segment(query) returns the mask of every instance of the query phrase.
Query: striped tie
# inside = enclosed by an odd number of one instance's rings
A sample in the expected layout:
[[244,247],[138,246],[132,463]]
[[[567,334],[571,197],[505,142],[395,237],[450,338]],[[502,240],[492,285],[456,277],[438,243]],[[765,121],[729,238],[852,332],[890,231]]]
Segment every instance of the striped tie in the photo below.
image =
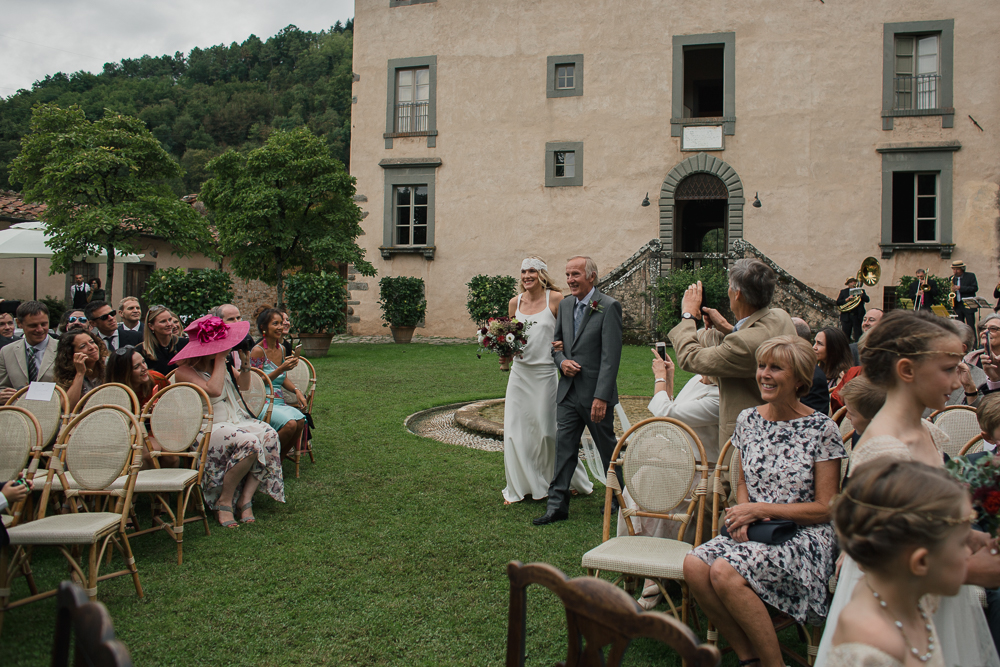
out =
[[38,369],[35,359],[35,349],[29,345],[25,345],[28,375],[29,383],[36,381]]

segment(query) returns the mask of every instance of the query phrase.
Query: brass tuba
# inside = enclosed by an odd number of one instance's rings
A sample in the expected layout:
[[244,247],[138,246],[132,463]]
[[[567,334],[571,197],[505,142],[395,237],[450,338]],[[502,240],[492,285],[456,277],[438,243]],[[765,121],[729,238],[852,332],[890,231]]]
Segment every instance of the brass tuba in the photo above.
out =
[[[881,275],[881,268],[877,258],[869,256],[863,261],[856,275],[857,283],[869,286],[874,286],[879,282]],[[842,312],[848,312],[856,308],[861,303],[862,295],[851,296],[843,305],[837,308]]]

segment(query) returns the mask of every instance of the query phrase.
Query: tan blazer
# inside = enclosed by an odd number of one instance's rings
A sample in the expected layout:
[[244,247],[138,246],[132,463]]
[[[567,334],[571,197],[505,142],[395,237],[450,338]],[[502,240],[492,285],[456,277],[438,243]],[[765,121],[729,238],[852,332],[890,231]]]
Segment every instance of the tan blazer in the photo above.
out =
[[764,308],[753,313],[738,331],[734,331],[723,337],[714,330],[698,332],[694,320],[684,320],[671,330],[668,336],[675,350],[678,364],[683,370],[717,378],[720,394],[720,425],[719,444],[721,448],[734,432],[738,416],[743,410],[763,404],[755,378],[757,366],[756,351],[761,344],[775,336],[796,334],[791,318],[784,310]]
[[[5,387],[20,389],[28,384],[27,363],[25,352],[25,339],[22,338],[0,349],[0,389]],[[54,363],[59,340],[49,336],[49,341],[38,369],[37,381],[54,382]]]

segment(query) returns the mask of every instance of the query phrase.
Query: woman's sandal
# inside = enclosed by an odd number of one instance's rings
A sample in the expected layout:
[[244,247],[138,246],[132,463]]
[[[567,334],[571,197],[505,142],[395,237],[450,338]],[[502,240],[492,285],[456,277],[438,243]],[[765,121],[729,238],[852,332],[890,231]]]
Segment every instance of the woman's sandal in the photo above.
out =
[[641,608],[648,611],[653,609],[663,601],[663,596],[655,582],[653,585],[645,587],[641,597],[638,602]]
[[237,508],[241,516],[240,521],[243,523],[255,523],[255,518],[252,513],[252,510],[250,517],[246,519],[242,518],[243,513],[248,509],[252,508],[252,501],[249,502]]
[[238,528],[239,525],[237,521],[233,520],[223,522],[219,517],[218,512],[226,511],[233,514],[233,508],[230,506],[225,506],[219,505],[216,507],[217,515],[217,520],[222,527],[227,528]]

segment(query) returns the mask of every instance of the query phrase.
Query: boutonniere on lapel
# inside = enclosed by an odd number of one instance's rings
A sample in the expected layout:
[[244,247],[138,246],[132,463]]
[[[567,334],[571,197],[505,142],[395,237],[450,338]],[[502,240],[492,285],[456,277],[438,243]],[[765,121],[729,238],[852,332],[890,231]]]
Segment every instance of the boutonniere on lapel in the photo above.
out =
[[592,313],[599,313],[603,312],[603,308],[599,302],[599,301],[595,299],[590,302],[589,307]]

